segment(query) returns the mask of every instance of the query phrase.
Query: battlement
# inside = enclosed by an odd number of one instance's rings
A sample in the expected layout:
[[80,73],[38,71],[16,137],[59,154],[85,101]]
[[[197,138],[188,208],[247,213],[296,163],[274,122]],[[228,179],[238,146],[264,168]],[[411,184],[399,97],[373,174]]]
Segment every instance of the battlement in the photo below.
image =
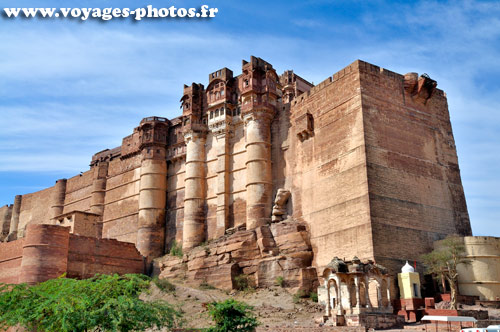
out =
[[243,72],[248,71],[259,70],[264,71],[273,70],[273,66],[271,64],[264,60],[258,57],[252,56],[251,56],[249,62],[245,60],[242,60],[242,70]]
[[229,69],[225,67],[210,74],[209,75],[209,86],[212,81],[217,80],[227,81],[233,79],[233,74],[232,70]]
[[140,123],[142,125],[148,123],[162,123],[169,124],[170,122],[167,118],[154,116],[152,117],[147,117],[142,119]]

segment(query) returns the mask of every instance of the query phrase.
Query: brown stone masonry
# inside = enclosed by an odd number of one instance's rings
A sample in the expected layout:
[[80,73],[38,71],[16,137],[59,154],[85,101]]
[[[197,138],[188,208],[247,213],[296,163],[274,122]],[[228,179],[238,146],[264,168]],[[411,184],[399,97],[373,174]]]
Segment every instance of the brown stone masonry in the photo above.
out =
[[69,227],[39,224],[27,226],[24,238],[5,243],[0,243],[0,282],[7,283],[27,283],[32,284],[58,277],[65,273],[68,277],[77,278],[88,278],[98,273],[105,274],[144,273],[144,260],[132,243],[126,243],[110,239],[100,239],[70,234]]
[[[58,180],[54,186],[35,193],[16,196],[12,205],[0,208],[0,239],[11,241],[1,245],[0,260],[6,267],[5,278],[11,280],[14,270],[24,268],[36,271],[36,257],[52,257],[54,273],[64,269],[63,258],[77,233],[94,237],[84,243],[104,244],[111,240],[133,243],[149,263],[155,259],[162,276],[170,277],[185,274],[190,281],[203,282],[209,279],[222,288],[233,288],[236,275],[245,274],[253,284],[264,287],[273,283],[277,277],[284,277],[289,287],[307,289],[321,281],[318,273],[334,258],[372,260],[387,267],[390,273],[396,273],[405,260],[413,261],[432,248],[432,242],[451,234],[470,235],[471,231],[445,93],[437,88],[437,83],[428,76],[411,73],[401,75],[359,60],[354,62],[315,86],[289,70],[279,75],[270,63],[256,57],[242,63],[241,74],[235,76],[228,67],[210,73],[207,85],[196,83],[184,86],[181,99],[182,114],[173,120],[155,116],[144,118],[119,147],[98,152],[91,159],[90,170],[72,178]],[[15,241],[31,241],[24,230],[36,224],[70,224],[80,220],[83,226],[74,228],[68,244],[61,239],[59,247],[47,247],[48,255],[26,248],[33,261],[25,260]],[[96,257],[95,263],[68,255],[67,269],[78,262],[75,275],[89,275],[110,265],[120,267],[118,251],[108,260],[106,252],[87,250],[84,257]],[[175,245],[184,248],[184,258],[163,257]],[[127,258],[129,249],[117,244]]]

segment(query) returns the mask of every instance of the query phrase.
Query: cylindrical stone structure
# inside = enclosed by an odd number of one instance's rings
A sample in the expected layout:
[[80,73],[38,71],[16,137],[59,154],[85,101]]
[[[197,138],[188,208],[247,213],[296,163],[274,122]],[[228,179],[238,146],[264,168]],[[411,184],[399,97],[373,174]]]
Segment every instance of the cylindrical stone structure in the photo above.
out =
[[155,258],[163,255],[165,228],[166,191],[167,187],[167,165],[165,159],[143,159],[141,163],[140,178],[138,221],[137,248],[141,254],[149,259]]
[[246,154],[247,158],[246,165],[246,188],[247,192],[246,213],[246,229],[249,230],[265,225],[271,221],[272,197],[271,164],[271,132],[270,128],[271,116],[261,115],[257,117],[253,114],[245,118],[246,128]]
[[1,216],[0,214],[0,242],[2,242],[5,237],[9,234],[12,214],[12,210],[13,206],[11,205],[7,205],[3,208],[3,212]]
[[58,277],[67,271],[67,266],[70,234],[68,227],[63,227],[55,225],[41,224],[33,224],[27,226],[26,232],[23,245],[21,269],[18,282],[23,283],[34,284]]
[[469,264],[459,264],[457,268],[458,272],[458,284],[461,295],[479,296],[480,300],[487,301],[498,301],[500,296],[500,238],[489,236],[467,236],[462,238],[465,249],[465,257],[470,260]]
[[[217,166],[216,170],[217,174],[217,183],[216,192],[217,198],[216,221],[216,228],[215,235],[217,238],[223,236],[228,226],[229,182],[229,138],[227,132],[217,135]],[[210,237],[210,234],[206,235]]]
[[107,162],[103,162],[94,167],[94,174],[92,187],[90,207],[90,212],[97,214],[102,216],[104,212],[104,207],[106,191],[107,173],[109,164]]
[[206,134],[203,132],[195,132],[193,131],[185,134],[186,150],[185,175],[184,221],[183,226],[183,249],[189,249],[194,247],[205,241],[205,202],[206,190],[205,167],[205,148]]
[[11,218],[10,227],[8,238],[8,241],[12,241],[17,239],[18,230],[20,213],[22,200],[22,195],[16,195],[14,201]]
[[51,197],[50,220],[55,222],[55,218],[63,213],[66,190],[67,179],[60,179],[56,181],[53,189]]

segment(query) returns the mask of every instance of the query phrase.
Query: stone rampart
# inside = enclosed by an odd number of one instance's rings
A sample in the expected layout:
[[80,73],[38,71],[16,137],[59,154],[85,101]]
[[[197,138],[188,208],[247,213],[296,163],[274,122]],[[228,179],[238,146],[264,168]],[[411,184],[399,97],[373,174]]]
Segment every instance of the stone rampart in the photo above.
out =
[[49,279],[56,278],[66,273],[67,277],[78,278],[88,278],[98,273],[107,274],[144,273],[144,259],[137,250],[133,243],[126,243],[111,239],[100,239],[70,234],[69,227],[63,227],[55,225],[37,224],[27,226],[25,237],[6,243],[0,243],[0,282],[7,283],[27,283],[32,284],[45,281]]

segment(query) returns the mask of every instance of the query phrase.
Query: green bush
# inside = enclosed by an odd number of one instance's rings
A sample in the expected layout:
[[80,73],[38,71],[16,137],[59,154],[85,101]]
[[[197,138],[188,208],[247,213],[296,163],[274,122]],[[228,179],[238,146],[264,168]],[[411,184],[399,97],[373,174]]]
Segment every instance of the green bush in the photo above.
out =
[[280,276],[278,276],[275,281],[275,285],[280,287],[284,287],[285,286],[285,282],[284,277]]
[[154,277],[152,280],[158,288],[164,292],[172,293],[175,292],[176,288],[176,286],[166,279],[159,279],[158,277]]
[[318,302],[318,294],[316,292],[312,292],[309,294],[309,298],[314,302]]
[[259,323],[253,312],[253,307],[250,306],[242,302],[237,301],[233,299],[229,299],[224,301],[209,303],[207,307],[210,315],[215,322],[215,326],[205,329],[205,332],[247,332],[254,331],[259,324]]
[[14,285],[0,284],[0,330],[19,325],[29,330],[46,331],[78,332],[82,331],[135,331],[156,328],[160,329],[164,327],[170,329],[180,325],[181,313],[164,301],[145,302],[138,298],[141,293],[148,290],[150,283],[150,278],[143,275],[98,275],[90,279],[80,280],[64,278],[53,279],[33,286],[29,286],[25,284]]
[[182,246],[179,244],[174,240],[172,243],[169,253],[170,255],[182,258],[183,256]]
[[293,303],[299,303],[301,299],[302,298],[306,297],[306,295],[303,290],[299,290],[298,292],[293,295]]
[[248,276],[244,274],[241,274],[234,277],[234,283],[235,289],[242,291],[248,290],[249,288],[249,283]]

